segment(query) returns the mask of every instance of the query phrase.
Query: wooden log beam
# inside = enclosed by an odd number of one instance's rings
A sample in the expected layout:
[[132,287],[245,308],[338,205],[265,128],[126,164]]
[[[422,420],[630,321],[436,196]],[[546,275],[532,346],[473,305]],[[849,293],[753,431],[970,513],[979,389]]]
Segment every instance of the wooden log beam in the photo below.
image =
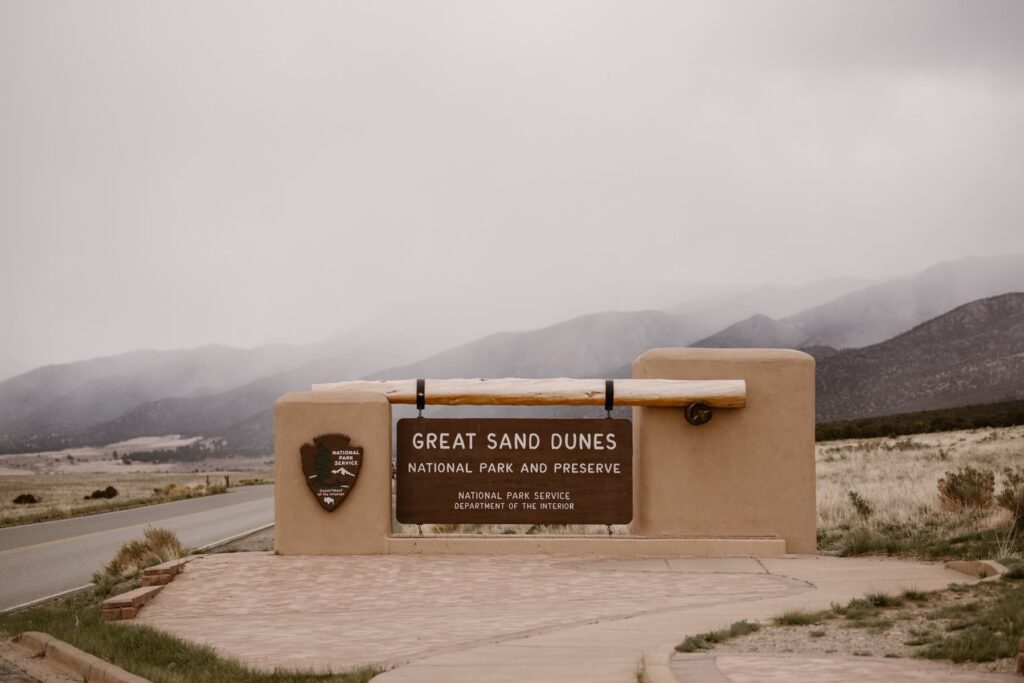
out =
[[[565,378],[537,379],[504,378],[500,379],[427,379],[425,384],[426,402],[433,405],[510,405],[533,406],[569,405],[604,405],[605,379],[569,379]],[[714,408],[743,408],[746,400],[746,386],[744,380],[678,380],[656,379],[617,379],[614,385],[614,405],[619,406],[676,407],[702,402]],[[381,393],[392,403],[416,404],[416,379],[401,380],[355,381],[312,385],[313,391],[357,391]]]

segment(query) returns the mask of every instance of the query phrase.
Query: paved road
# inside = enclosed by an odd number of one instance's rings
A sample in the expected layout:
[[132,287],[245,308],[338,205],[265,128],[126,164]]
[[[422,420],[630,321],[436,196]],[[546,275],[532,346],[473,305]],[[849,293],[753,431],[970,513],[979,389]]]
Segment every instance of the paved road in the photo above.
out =
[[186,546],[202,546],[273,522],[273,485],[239,487],[223,494],[82,517],[0,529],[0,610],[87,584],[93,572],[105,566],[124,542],[141,536],[146,526],[161,526],[175,531]]

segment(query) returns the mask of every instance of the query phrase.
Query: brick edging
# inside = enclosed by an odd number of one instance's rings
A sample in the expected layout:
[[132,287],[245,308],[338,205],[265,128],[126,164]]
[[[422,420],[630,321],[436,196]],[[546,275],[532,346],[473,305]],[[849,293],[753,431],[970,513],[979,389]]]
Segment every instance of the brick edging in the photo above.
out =
[[188,556],[169,561],[144,569],[141,587],[107,599],[103,601],[101,608],[103,619],[109,621],[133,619],[144,604],[157,594],[167,585],[172,582],[175,576],[183,570],[185,565],[198,556]]

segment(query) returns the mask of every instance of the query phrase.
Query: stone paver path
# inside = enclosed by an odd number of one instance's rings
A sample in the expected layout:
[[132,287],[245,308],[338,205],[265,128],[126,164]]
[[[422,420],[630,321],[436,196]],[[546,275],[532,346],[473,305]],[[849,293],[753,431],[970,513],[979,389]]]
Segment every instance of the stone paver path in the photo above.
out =
[[[584,562],[548,557],[388,556],[374,557],[280,557],[262,553],[212,555],[189,563],[188,569],[141,611],[138,621],[208,644],[252,664],[322,670],[363,663],[404,663],[415,657],[602,620],[610,620],[666,610],[728,602],[744,602],[809,590],[808,584],[769,574],[748,559],[753,573],[731,575],[726,581],[714,573],[673,572],[666,560]],[[652,564],[665,571],[647,571]]]
[[[863,558],[794,557],[770,558],[591,559],[542,556],[418,556],[282,557],[263,552],[210,555],[190,563],[188,569],[142,610],[137,621],[213,647],[252,666],[336,671],[369,662],[395,667],[375,679],[381,683],[472,682],[635,683],[641,665],[650,683],[675,683],[679,680],[670,665],[674,645],[687,635],[718,628],[743,618],[766,619],[788,609],[821,609],[871,591],[897,591],[904,588],[935,589],[969,578],[938,565]],[[730,682],[716,666],[709,667],[710,681]]]

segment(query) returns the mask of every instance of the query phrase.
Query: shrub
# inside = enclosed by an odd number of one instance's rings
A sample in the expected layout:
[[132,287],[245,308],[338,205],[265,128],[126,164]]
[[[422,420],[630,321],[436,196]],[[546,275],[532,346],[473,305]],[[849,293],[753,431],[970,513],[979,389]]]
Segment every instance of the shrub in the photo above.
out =
[[995,474],[989,470],[979,470],[969,466],[960,469],[955,472],[946,472],[944,477],[938,480],[938,489],[945,509],[956,510],[967,508],[984,508],[990,506],[993,499],[995,484]]
[[13,499],[13,503],[19,505],[30,504],[34,504],[40,502],[38,498],[32,494],[22,494]]
[[869,600],[865,598],[852,598],[839,614],[852,621],[863,621],[877,617],[879,611],[878,607]]
[[94,499],[110,499],[116,497],[118,493],[117,489],[108,485],[105,489],[99,490],[95,490],[90,494],[83,497],[87,500]]
[[850,500],[859,515],[863,518],[868,518],[873,514],[874,510],[873,506],[868,501],[855,491],[851,490],[848,494]]
[[781,626],[798,626],[817,625],[825,620],[834,618],[836,616],[832,611],[828,610],[813,612],[801,610],[790,610],[774,618],[774,624]]
[[174,532],[162,528],[150,527],[145,529],[143,540],[136,539],[123,544],[115,556],[103,570],[93,575],[93,581],[97,587],[97,591],[103,594],[111,592],[119,583],[136,578],[144,568],[184,556],[187,552]]
[[1019,466],[1015,468],[1005,468],[1003,479],[1003,488],[996,500],[998,505],[1011,512],[1014,528],[1020,530],[1024,530],[1024,467]]
[[929,598],[929,594],[927,592],[911,588],[909,589],[905,589],[902,593],[902,597],[913,602],[927,602]]
[[849,532],[844,539],[839,554],[844,557],[857,556],[881,552],[885,549],[885,539],[875,534],[872,530],[865,528],[859,528]]
[[868,593],[865,597],[868,603],[875,607],[898,607],[903,605],[904,601],[901,597],[893,596],[883,592],[874,592],[872,593]]

